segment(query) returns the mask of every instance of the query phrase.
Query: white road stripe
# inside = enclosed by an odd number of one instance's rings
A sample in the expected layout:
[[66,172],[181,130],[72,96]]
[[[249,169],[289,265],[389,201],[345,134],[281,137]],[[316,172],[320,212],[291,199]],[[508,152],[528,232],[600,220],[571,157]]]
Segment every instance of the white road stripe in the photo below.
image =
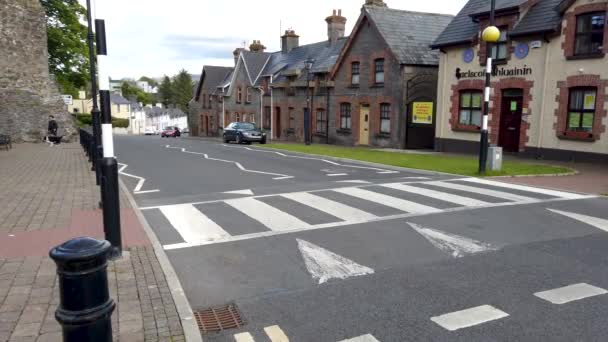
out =
[[344,183],[361,184],[371,184],[371,182],[363,180],[343,180],[339,181],[335,181],[338,183]]
[[345,173],[337,173],[335,174],[327,174],[327,176],[331,177],[346,176],[349,174]]
[[306,192],[301,192],[297,193],[293,193],[282,195],[284,197],[324,212],[339,218],[344,221],[366,221],[378,218],[375,215],[343,204],[335,201],[331,200]]
[[580,283],[560,288],[534,293],[535,296],[555,304],[563,304],[583,299],[608,293],[607,290],[584,283]]
[[510,316],[508,314],[489,305],[480,306],[460,311],[450,313],[435,317],[431,317],[431,320],[447,330],[452,331],[477,325]]
[[548,209],[549,211],[566,216],[571,218],[582,222],[597,228],[606,232],[608,232],[608,220],[600,218],[569,212],[552,209]]
[[440,181],[431,181],[424,184],[428,184],[441,187],[450,189],[463,191],[480,194],[484,195],[518,202],[535,200],[535,198],[528,197],[517,195],[510,193],[499,191],[476,187],[465,185],[459,184]]
[[473,254],[495,250],[498,249],[488,244],[475,240],[457,235],[451,234],[428,228],[423,227],[417,224],[407,222],[410,226],[429,241],[433,245],[437,248],[451,254],[452,256],[457,258],[465,256],[467,254]]
[[138,191],[134,191],[134,194],[142,194],[153,193],[160,192],[160,190],[156,189],[157,190],[152,190]]
[[416,194],[449,202],[457,204],[468,207],[483,206],[490,204],[484,201],[478,200],[472,198],[455,195],[443,192],[416,187],[399,183],[393,183],[391,184],[381,184],[381,186],[389,188]]
[[289,342],[289,339],[278,325],[274,325],[274,326],[265,327],[264,330],[269,338],[272,342]]
[[269,205],[254,198],[242,198],[240,199],[226,200],[225,202],[229,205],[261,223],[273,231],[278,231],[302,228],[310,228],[309,224],[272,206]]
[[252,336],[249,332],[245,332],[243,333],[236,334],[235,333],[234,338],[236,342],[255,342],[255,341]]
[[409,201],[359,188],[350,187],[346,188],[334,189],[333,191],[370,201],[411,213],[433,213],[442,212],[439,209]]
[[246,195],[253,196],[254,194],[252,190],[250,189],[242,189],[244,190],[227,191],[222,193],[227,194],[233,194]]
[[340,341],[341,342],[379,342],[374,336],[370,334],[365,334],[367,335],[364,335]]
[[198,210],[192,205],[186,204],[184,205],[173,205],[160,208],[160,210],[171,224],[182,237],[185,242],[189,244],[193,244],[224,239],[231,236],[214,222]]
[[529,186],[514,184],[492,181],[484,179],[473,178],[460,179],[468,182],[489,185],[499,187],[530,192],[543,194],[551,196],[569,199],[578,199],[585,198],[588,196],[579,194],[566,192],[547,189],[533,187]]

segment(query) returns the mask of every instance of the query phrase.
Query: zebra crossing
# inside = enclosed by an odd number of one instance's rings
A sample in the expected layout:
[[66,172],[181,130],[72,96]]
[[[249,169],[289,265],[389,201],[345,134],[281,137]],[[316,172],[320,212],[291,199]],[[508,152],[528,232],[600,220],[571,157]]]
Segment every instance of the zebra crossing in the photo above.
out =
[[[585,195],[516,185],[481,179],[465,178],[448,180],[426,180],[376,184],[365,184],[310,191],[254,196],[197,203],[191,203],[145,208],[143,210],[159,210],[177,233],[183,242],[165,244],[165,249],[177,249],[231,241],[241,240],[307,230],[327,228],[422,215],[475,208],[482,208],[548,201],[581,199],[591,197]],[[247,227],[259,227],[248,233]]]
[[[286,333],[277,324],[272,326],[268,326],[263,329],[266,336],[272,342],[289,342],[290,340]],[[340,342],[379,342],[372,334],[367,334],[356,337],[339,341]],[[233,336],[235,342],[256,342],[253,336],[250,332],[246,331],[247,332],[243,332],[235,334]]]

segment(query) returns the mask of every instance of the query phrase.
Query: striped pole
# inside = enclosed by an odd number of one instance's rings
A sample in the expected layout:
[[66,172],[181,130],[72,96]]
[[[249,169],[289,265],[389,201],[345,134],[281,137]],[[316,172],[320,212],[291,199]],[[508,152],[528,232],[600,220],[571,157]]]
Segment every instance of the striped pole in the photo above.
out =
[[122,253],[122,247],[119,194],[118,177],[118,168],[117,161],[114,154],[114,147],[112,127],[109,75],[107,72],[107,49],[105,31],[105,22],[101,19],[96,19],[95,23],[97,43],[97,56],[99,75],[100,103],[101,103],[101,126],[103,150],[103,159],[101,163],[102,171],[102,187],[103,215],[105,238],[111,243],[112,247],[111,257],[116,258],[120,257]]
[[[486,67],[485,83],[484,98],[484,106],[482,122],[482,127],[480,141],[479,164],[479,174],[481,175],[485,174],[486,170],[487,159],[489,143],[488,134],[488,119],[490,100],[492,65],[492,44],[490,41],[486,41],[486,54],[487,58]],[[494,18],[495,10],[495,0],[491,0],[490,19],[489,27],[493,27],[495,22]]]

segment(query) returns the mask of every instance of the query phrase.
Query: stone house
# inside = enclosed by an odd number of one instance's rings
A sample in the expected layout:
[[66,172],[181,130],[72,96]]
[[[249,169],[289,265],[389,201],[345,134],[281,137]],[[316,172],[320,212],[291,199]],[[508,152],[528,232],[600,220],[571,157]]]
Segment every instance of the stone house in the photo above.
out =
[[[117,93],[111,93],[110,96],[111,109],[111,113],[112,117],[116,118],[127,119],[130,117],[131,109],[131,102],[123,97]],[[73,99],[72,104],[68,106],[68,111],[72,113],[81,113],[90,114],[92,110],[92,99],[87,99],[82,96],[83,92],[81,90],[81,96],[79,96],[79,99]],[[98,99],[99,102],[99,96]]]
[[[577,160],[608,160],[607,105],[608,73],[606,51],[608,44],[608,26],[605,19],[608,14],[608,1],[590,0],[498,0],[496,8],[496,25],[502,30],[501,39],[491,52],[494,62],[490,100],[489,130],[491,143],[502,146],[505,151],[539,158]],[[432,45],[440,51],[440,63],[438,97],[437,150],[444,151],[477,153],[479,144],[486,57],[485,45],[478,37],[489,21],[489,7],[486,0],[470,0]]]
[[222,124],[223,120],[222,116],[223,110],[223,87],[217,87],[228,81],[231,77],[234,68],[230,67],[208,66],[204,66],[198,83],[196,87],[194,97],[189,104],[189,127],[192,135],[201,136],[219,136],[221,130],[225,125]]

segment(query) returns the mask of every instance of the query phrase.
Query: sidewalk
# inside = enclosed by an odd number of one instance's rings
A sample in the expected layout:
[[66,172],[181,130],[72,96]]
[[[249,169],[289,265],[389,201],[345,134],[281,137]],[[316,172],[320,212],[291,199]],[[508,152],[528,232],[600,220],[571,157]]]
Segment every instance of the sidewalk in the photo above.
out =
[[[55,264],[47,255],[51,248],[73,237],[88,236],[103,238],[103,229],[101,211],[97,209],[99,198],[99,189],[95,184],[95,176],[80,145],[76,143],[52,147],[42,144],[18,144],[9,152],[0,152],[0,257],[0,342],[11,341],[61,341],[61,329],[54,316],[59,300],[58,285]],[[121,192],[121,212],[124,252],[124,258],[108,263],[108,276],[111,296],[118,304],[113,316],[114,341],[185,341],[180,319],[169,286],[151,243],[125,196]]]

